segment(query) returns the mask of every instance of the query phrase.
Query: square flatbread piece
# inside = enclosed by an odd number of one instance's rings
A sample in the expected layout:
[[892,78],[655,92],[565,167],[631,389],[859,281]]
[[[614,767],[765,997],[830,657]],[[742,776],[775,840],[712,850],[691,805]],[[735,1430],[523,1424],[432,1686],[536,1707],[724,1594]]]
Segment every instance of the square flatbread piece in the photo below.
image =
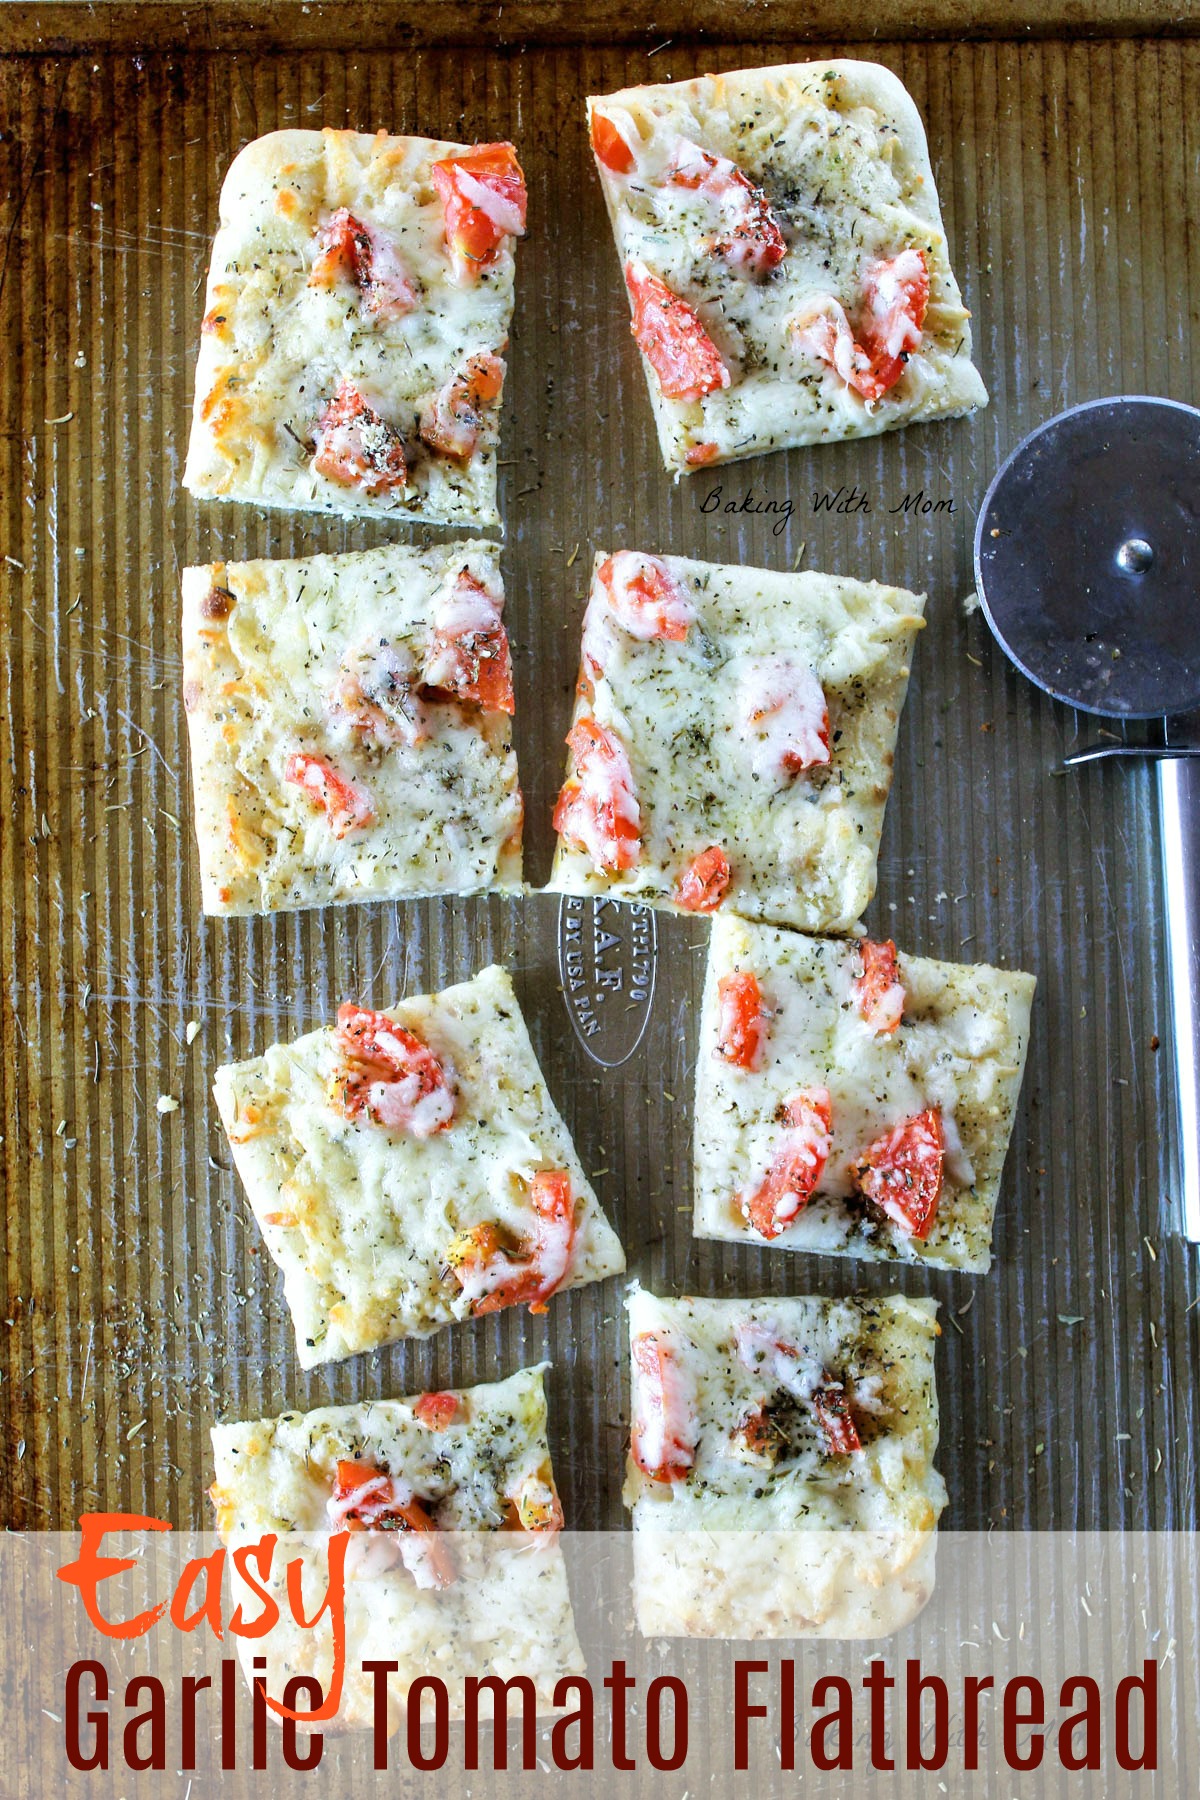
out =
[[840,944],[720,918],[714,922],[701,1016],[695,1107],[695,1233],[702,1237],[876,1260],[903,1260],[983,1273],[990,1265],[994,1214],[1027,1051],[1034,977],[1024,973],[897,954],[892,943]]
[[[448,1685],[452,1715],[461,1717],[463,1676],[528,1676],[534,1683],[540,1710],[549,1710],[555,1679],[583,1669],[557,1531],[562,1522],[547,1442],[542,1365],[490,1385],[215,1426],[212,1435],[217,1477],[212,1491],[220,1536],[230,1547],[278,1533],[269,1583],[282,1616],[265,1641],[241,1639],[247,1673],[253,1654],[266,1654],[267,1693],[278,1700],[290,1675],[314,1675],[329,1695],[334,1646],[327,1612],[313,1629],[297,1629],[284,1592],[283,1567],[299,1559],[308,1618],[314,1618],[327,1589],[330,1533],[347,1531],[345,1680],[337,1728],[371,1729],[374,1679],[362,1670],[364,1660],[392,1660],[400,1667],[388,1677],[389,1723],[395,1729],[411,1682],[434,1669]],[[311,1707],[307,1693],[294,1704]]]
[[426,1336],[448,1323],[522,1303],[543,1312],[551,1294],[621,1272],[624,1252],[602,1213],[538,1067],[508,974],[496,966],[438,995],[408,999],[382,1013],[344,1005],[338,1023],[216,1072],[214,1090],[237,1168],[270,1253],[282,1272],[302,1367],[339,1359],[403,1338]]
[[393,516],[496,528],[496,442],[513,292],[513,239],[524,231],[526,190],[511,144],[471,146],[419,138],[329,130],[275,132],[244,147],[225,176],[209,275],[184,486],[197,496],[348,515]]
[[970,327],[951,266],[922,122],[909,94],[891,71],[869,62],[833,61],[766,68],[633,88],[589,101],[592,141],[641,349],[664,462],[677,472],[786,447],[871,435],[916,421],[961,415],[987,403],[986,389],[972,365]]
[[634,1523],[635,1597],[640,1630],[651,1635],[864,1637],[892,1632],[915,1615],[933,1590],[933,1533],[947,1496],[933,1462],[939,1436],[934,1366],[936,1302],[903,1298],[662,1299],[637,1288],[630,1294],[632,1444],[624,1495]]
[[551,886],[566,893],[600,893],[695,913],[717,909],[816,931],[847,931],[875,892],[877,853],[914,636],[922,624],[923,599],[904,590],[811,572],[788,574],[625,552],[597,558],[583,633],[578,701],[570,738],[571,766],[554,819],[559,838]]
[[339,902],[520,889],[522,804],[511,740],[512,686],[500,574],[492,545],[469,543],[423,550],[395,546],[354,554],[188,568],[183,575],[183,660],[204,910],[218,914],[267,912]]

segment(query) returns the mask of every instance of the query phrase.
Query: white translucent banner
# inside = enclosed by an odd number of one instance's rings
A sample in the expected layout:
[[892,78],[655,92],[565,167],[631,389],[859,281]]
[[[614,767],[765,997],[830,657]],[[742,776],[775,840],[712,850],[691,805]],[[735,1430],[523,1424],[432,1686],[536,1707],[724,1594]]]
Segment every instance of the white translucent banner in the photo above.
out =
[[95,1529],[87,1546],[77,1535],[40,1534],[0,1539],[6,1627],[0,1657],[0,1792],[5,1796],[271,1795],[520,1794],[565,1786],[581,1794],[795,1793],[986,1794],[1194,1793],[1200,1758],[1200,1537],[1177,1535],[943,1535],[933,1539],[848,1532],[617,1534],[444,1534],[435,1549],[412,1534],[366,1533],[355,1539],[282,1537],[226,1550],[217,1537]]

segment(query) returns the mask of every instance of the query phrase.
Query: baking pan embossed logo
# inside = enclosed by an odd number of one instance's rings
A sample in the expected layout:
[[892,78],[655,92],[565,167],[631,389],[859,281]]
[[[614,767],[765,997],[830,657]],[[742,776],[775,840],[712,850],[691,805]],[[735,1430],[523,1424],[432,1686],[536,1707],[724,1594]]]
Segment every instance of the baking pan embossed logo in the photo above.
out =
[[605,897],[564,896],[560,904],[558,937],[559,969],[564,996],[575,1033],[591,1058],[603,1067],[614,1068],[628,1060],[638,1048],[648,1023],[655,985],[657,950],[656,920],[650,907],[615,902]]

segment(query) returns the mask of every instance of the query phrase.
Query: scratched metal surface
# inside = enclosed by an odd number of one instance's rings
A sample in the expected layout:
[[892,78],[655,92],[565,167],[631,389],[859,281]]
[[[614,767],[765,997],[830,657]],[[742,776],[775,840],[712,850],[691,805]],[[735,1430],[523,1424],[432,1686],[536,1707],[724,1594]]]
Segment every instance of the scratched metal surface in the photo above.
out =
[[[541,1321],[509,1314],[326,1371],[299,1372],[279,1288],[231,1174],[208,1089],[213,1066],[324,1019],[346,994],[380,1001],[461,978],[495,956],[513,966],[547,1075],[640,1278],[665,1289],[727,1294],[900,1286],[941,1300],[942,1457],[953,1527],[1196,1527],[1198,1309],[1193,1256],[1173,1234],[1165,1012],[1153,789],[1144,769],[1055,774],[1060,754],[1092,729],[1020,684],[964,608],[973,512],[992,470],[1020,434],[1071,401],[1124,389],[1200,399],[1200,44],[1049,43],[871,47],[908,82],[927,122],[947,223],[993,403],[977,420],[747,464],[719,476],[728,496],[793,503],[792,518],[702,511],[708,479],[676,487],[661,473],[581,117],[585,92],[761,60],[756,46],[599,51],[106,55],[0,61],[0,592],[3,1028],[4,1301],[0,1323],[0,1517],[7,1527],[63,1526],[100,1504],[205,1525],[211,1419],[477,1380],[548,1355],[556,1468],[572,1524],[618,1526],[626,1393],[617,1287],[571,1293]],[[999,1215],[996,1268],[982,1280],[694,1244],[689,1221],[690,1084],[702,930],[661,920],[657,993],[643,1049],[616,1072],[595,1067],[574,1038],[558,989],[554,900],[370,907],[263,922],[203,922],[192,841],[177,636],[179,569],[193,559],[366,546],[374,530],[194,504],[179,489],[202,281],[222,170],[249,137],[288,123],[516,139],[530,179],[532,232],[521,250],[505,437],[506,565],[532,878],[544,879],[590,551],[612,544],[876,576],[929,590],[929,627],[919,643],[870,924],[915,952],[1010,962],[1040,976],[1030,1065]],[[812,493],[858,484],[872,513],[812,516]],[[916,519],[886,510],[919,489],[956,509]]]

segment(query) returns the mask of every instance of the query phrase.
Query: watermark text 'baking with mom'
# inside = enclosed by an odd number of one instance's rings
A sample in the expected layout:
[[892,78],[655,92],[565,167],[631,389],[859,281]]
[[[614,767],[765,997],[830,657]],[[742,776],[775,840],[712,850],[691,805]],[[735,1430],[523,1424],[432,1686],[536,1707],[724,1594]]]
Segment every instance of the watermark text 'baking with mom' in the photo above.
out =
[[953,497],[929,493],[924,487],[904,493],[893,501],[875,502],[870,491],[855,484],[839,486],[835,489],[812,489],[804,502],[788,497],[781,499],[758,493],[751,485],[738,492],[716,483],[700,502],[700,513],[771,518],[773,535],[781,535],[797,512],[841,515],[874,513],[919,517],[941,514],[955,515],[958,509]]

